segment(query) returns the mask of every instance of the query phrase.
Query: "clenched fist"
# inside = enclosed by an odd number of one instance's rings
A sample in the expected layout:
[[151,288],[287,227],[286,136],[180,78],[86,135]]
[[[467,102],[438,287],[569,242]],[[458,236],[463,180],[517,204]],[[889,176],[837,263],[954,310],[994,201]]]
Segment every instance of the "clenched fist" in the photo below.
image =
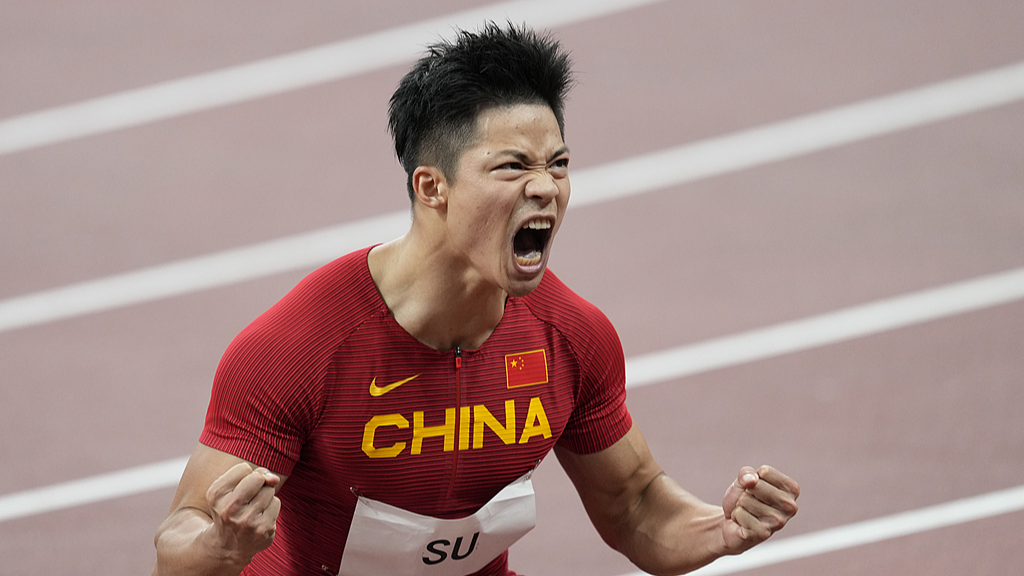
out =
[[211,484],[206,494],[206,498],[212,512],[213,524],[207,532],[207,537],[213,539],[207,543],[215,548],[228,552],[237,559],[248,561],[257,553],[270,546],[274,538],[277,519],[281,504],[275,494],[281,478],[264,468],[254,468],[246,463],[239,463],[231,468]]
[[751,467],[742,468],[736,480],[728,489],[723,499],[723,508],[727,520],[723,527],[723,534],[727,551],[731,554],[737,554],[765,540],[782,528],[797,512],[798,508],[796,502],[800,492],[799,485],[789,477],[769,466],[763,466],[756,471]]

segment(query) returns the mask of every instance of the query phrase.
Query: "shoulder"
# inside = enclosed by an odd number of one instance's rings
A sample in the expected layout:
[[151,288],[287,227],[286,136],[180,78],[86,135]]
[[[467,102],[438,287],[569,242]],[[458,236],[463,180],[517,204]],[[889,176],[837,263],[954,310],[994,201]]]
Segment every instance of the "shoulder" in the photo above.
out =
[[547,270],[538,288],[523,298],[524,303],[538,319],[554,327],[576,346],[587,349],[596,347],[617,349],[621,352],[621,345],[612,323],[599,308],[577,294],[559,279],[551,270]]
[[594,305],[572,291],[548,270],[538,288],[525,299],[534,317],[552,326],[565,339],[577,360],[580,370],[580,379],[572,416],[559,440],[559,445],[577,454],[591,453],[603,450],[622,437],[628,430],[632,422],[625,404],[625,364],[621,342],[609,319]]
[[309,367],[310,360],[316,365],[315,357],[328,357],[337,345],[364,320],[383,306],[366,265],[367,248],[344,256],[310,273],[273,306],[257,318],[238,334],[229,347],[222,362],[259,363],[284,369],[296,362]]
[[551,270],[547,270],[536,290],[522,299],[531,311],[541,319],[550,323],[566,326],[571,329],[580,328],[590,328],[606,324],[611,328],[611,323],[600,309],[574,292],[555,275]]

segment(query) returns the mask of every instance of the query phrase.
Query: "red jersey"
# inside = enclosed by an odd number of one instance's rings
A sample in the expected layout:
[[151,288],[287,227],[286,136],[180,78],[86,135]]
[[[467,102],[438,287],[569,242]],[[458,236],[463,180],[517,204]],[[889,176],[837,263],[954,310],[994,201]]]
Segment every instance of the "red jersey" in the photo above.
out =
[[[201,443],[290,477],[279,493],[282,504],[274,544],[256,557],[244,574],[337,574],[358,494],[423,515],[451,519],[473,514],[500,490],[535,466],[557,444],[577,454],[604,450],[628,432],[632,422],[625,405],[624,360],[618,337],[606,317],[547,271],[536,291],[522,298],[508,298],[501,321],[480,349],[438,352],[416,340],[395,321],[372,281],[365,249],[340,258],[309,275],[285,297],[241,332],[229,346],[218,368]],[[507,575],[506,553],[476,574]]]

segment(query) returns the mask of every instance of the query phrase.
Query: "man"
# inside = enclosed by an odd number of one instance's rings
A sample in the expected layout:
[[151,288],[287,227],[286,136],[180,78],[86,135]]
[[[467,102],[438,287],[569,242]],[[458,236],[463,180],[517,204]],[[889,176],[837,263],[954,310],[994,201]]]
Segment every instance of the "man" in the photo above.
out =
[[718,507],[703,503],[681,489],[661,471],[625,407],[623,349],[606,317],[544,270],[569,198],[568,151],[563,139],[563,99],[571,83],[569,60],[555,42],[524,29],[489,25],[478,33],[460,32],[454,41],[435,44],[402,81],[391,100],[390,126],[407,179],[414,217],[409,233],[395,241],[349,254],[313,273],[233,340],[217,371],[205,429],[183,475],[169,515],[157,533],[157,575],[183,574],[508,575],[507,547],[533,526],[532,469],[553,448],[602,537],[647,572],[671,574],[690,571],[722,555],[739,553],[772,535],[796,513],[797,484],[771,467],[743,468]]

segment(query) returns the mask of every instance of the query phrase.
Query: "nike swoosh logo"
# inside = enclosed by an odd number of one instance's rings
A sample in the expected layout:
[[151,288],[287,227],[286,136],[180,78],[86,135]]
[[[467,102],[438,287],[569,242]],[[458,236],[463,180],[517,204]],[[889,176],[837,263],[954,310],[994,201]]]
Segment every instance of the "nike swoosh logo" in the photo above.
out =
[[379,397],[412,380],[418,377],[421,374],[417,374],[408,378],[386,385],[382,387],[375,385],[376,378],[373,379],[369,387],[369,394],[374,397]]

